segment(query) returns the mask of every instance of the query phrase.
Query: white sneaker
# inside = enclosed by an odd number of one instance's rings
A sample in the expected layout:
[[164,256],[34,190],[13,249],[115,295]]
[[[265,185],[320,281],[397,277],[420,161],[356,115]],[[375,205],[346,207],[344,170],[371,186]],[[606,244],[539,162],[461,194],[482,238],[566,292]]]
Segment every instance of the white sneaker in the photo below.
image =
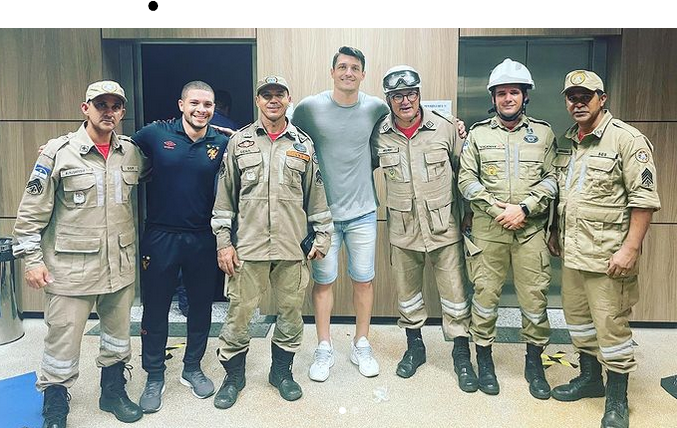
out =
[[372,377],[379,375],[379,367],[378,363],[374,358],[372,349],[368,340],[365,336],[361,336],[356,344],[351,340],[351,354],[350,361],[359,366],[359,371],[363,376]]
[[322,382],[328,379],[330,373],[330,369],[334,364],[335,362],[333,349],[329,342],[325,341],[321,341],[315,351],[314,356],[314,361],[310,367],[309,372],[309,378],[314,381]]

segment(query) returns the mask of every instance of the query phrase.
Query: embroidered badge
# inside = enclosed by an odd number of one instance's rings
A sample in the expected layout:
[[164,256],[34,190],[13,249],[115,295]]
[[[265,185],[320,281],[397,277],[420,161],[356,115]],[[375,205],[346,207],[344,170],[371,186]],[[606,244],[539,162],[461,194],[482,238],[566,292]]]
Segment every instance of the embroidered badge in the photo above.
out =
[[582,83],[586,80],[586,74],[583,72],[578,72],[571,76],[570,80],[574,85],[578,85]]
[[253,181],[256,177],[255,171],[249,170],[245,172],[245,178],[249,181]]
[[286,155],[288,156],[297,158],[307,162],[308,161],[309,161],[311,157],[309,155],[295,151],[291,150],[287,150],[289,151],[286,151]]
[[41,179],[46,180],[51,172],[51,169],[45,166],[38,164],[36,164],[32,173],[32,178],[37,178]]
[[462,147],[461,151],[465,150],[469,145],[469,140],[465,140],[465,141]]
[[142,264],[142,268],[143,270],[147,270],[149,266],[151,258],[151,257],[147,255],[145,255],[141,257]]
[[654,181],[652,172],[647,168],[645,168],[641,175],[642,182],[642,186],[649,188],[653,188]]
[[635,156],[636,160],[642,163],[646,163],[649,161],[650,157],[648,151],[644,149],[641,149],[636,152]]
[[206,147],[206,153],[210,160],[215,160],[218,155],[219,150],[218,146],[207,144]]
[[177,144],[172,141],[165,141],[163,144],[163,148],[166,149],[171,150],[175,149],[176,145]]
[[303,153],[307,152],[306,146],[300,143],[296,142],[293,145],[294,149],[295,149],[300,152]]
[[76,204],[81,204],[85,202],[85,196],[84,192],[80,191],[78,191],[74,193],[73,198],[73,202]]
[[488,165],[485,167],[485,171],[488,175],[493,176],[497,175],[498,169],[495,165]]
[[318,159],[316,153],[313,153],[312,157],[312,161],[316,164],[318,164]]
[[525,142],[530,143],[535,143],[539,141],[539,139],[536,135],[527,133],[524,138],[524,140]]
[[318,185],[323,185],[323,179],[320,170],[317,170],[315,176],[315,183]]
[[246,140],[239,142],[237,145],[237,147],[241,148],[245,148],[250,147],[255,144],[253,140]]
[[27,183],[26,190],[27,193],[33,195],[37,195],[41,194],[44,189],[42,182],[37,178],[36,178],[32,180],[31,180]]
[[91,146],[85,145],[81,145],[80,150],[79,150],[81,154],[85,154],[89,152],[91,148]]

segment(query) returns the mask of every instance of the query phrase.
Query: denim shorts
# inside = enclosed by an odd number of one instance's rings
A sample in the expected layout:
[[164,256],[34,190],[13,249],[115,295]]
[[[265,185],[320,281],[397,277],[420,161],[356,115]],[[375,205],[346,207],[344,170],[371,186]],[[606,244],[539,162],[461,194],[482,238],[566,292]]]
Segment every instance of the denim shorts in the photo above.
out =
[[332,284],[338,278],[338,263],[341,244],[345,242],[348,258],[348,274],[354,282],[368,282],[374,279],[375,273],[374,269],[377,227],[376,212],[371,212],[354,219],[334,222],[334,231],[331,238],[331,247],[323,260],[312,260],[312,278],[317,284]]

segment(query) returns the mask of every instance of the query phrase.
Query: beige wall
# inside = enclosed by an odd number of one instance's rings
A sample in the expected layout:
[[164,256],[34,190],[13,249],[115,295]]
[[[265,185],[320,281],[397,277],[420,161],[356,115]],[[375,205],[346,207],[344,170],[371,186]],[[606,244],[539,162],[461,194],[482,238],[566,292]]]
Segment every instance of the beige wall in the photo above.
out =
[[[353,45],[363,50],[367,58],[364,92],[381,96],[380,77],[390,66],[405,62],[419,69],[424,80],[423,97],[429,99],[451,99],[455,109],[457,89],[457,54],[459,37],[553,37],[616,36],[609,41],[608,85],[617,117],[627,120],[646,134],[654,144],[663,209],[654,216],[654,223],[644,246],[641,267],[642,298],[635,313],[635,319],[661,321],[677,321],[677,280],[670,267],[677,255],[674,243],[677,233],[677,204],[675,190],[677,175],[677,149],[672,141],[677,130],[677,105],[673,102],[677,94],[677,30],[646,29],[632,30],[604,29],[335,29],[0,29],[0,146],[3,154],[0,158],[0,233],[6,235],[11,229],[28,174],[34,161],[36,148],[47,140],[77,128],[81,117],[78,107],[86,84],[106,76],[115,74],[116,61],[103,54],[103,44],[132,39],[163,41],[190,40],[205,41],[256,40],[258,75],[280,73],[289,79],[294,100],[331,88],[329,70],[333,54],[341,45]],[[389,276],[387,237],[383,211],[379,211],[375,315],[396,316],[396,302]],[[350,280],[342,270],[337,289],[335,314],[352,315]],[[41,293],[26,290],[23,294],[23,310],[42,311]],[[426,300],[431,307],[431,314],[439,316],[439,302],[431,280],[426,289]],[[305,313],[311,313],[310,299],[306,300]],[[378,174],[377,182],[382,196],[382,182]]]

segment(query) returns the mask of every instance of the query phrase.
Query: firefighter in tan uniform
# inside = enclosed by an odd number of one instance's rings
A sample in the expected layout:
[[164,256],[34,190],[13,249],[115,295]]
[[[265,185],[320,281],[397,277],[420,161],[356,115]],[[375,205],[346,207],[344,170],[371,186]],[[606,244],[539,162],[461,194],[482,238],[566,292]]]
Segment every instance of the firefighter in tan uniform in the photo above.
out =
[[81,110],[87,119],[76,132],[49,141],[44,147],[32,171],[18,211],[14,232],[15,240],[14,255],[24,258],[26,267],[25,278],[28,286],[45,291],[45,320],[48,330],[37,388],[44,392],[43,415],[45,428],[65,427],[69,409],[67,391],[77,380],[81,342],[85,324],[94,305],[101,320],[101,344],[96,366],[102,367],[100,409],[113,413],[122,422],[134,422],[142,417],[142,410],[128,398],[124,388],[126,381],[122,373],[130,357],[130,310],[134,296],[136,257],[134,224],[131,193],[144,169],[144,158],[128,138],[115,133],[114,129],[125,114],[126,94],[117,82],[101,81],[89,85]]
[[[243,128],[231,137],[219,174],[216,200],[211,224],[216,235],[219,265],[230,277],[227,293],[231,303],[220,336],[219,358],[226,371],[226,376],[214,400],[216,408],[229,408],[235,403],[238,393],[245,386],[245,362],[250,340],[248,329],[250,319],[269,283],[274,293],[278,312],[271,345],[272,363],[269,380],[285,400],[292,401],[301,397],[302,389],[292,376],[293,358],[301,343],[303,329],[302,310],[309,273],[306,259],[321,259],[329,250],[333,223],[327,203],[322,178],[311,139],[287,120],[284,115],[291,100],[288,83],[280,76],[269,76],[258,82],[255,101],[260,111],[259,120]],[[308,225],[315,234],[314,243],[306,258],[300,244],[308,234]],[[238,222],[236,247],[231,242],[232,222]]]
[[421,81],[418,72],[410,66],[396,66],[387,71],[383,79],[383,89],[391,112],[376,125],[371,137],[374,166],[380,166],[384,174],[386,183],[388,222],[392,272],[397,291],[400,316],[397,324],[406,329],[407,349],[397,367],[396,374],[406,379],[415,374],[418,367],[426,362],[426,351],[420,330],[428,318],[422,293],[425,259],[431,259],[443,313],[443,332],[445,337],[454,339],[454,366],[461,389],[470,392],[478,390],[477,377],[472,367],[468,342],[470,315],[470,308],[466,298],[462,273],[463,261],[456,182],[456,176],[462,140],[458,137],[454,118],[447,119],[438,113],[420,106]]
[[472,222],[472,241],[481,251],[467,260],[470,276],[475,288],[472,304],[471,332],[476,343],[479,374],[479,389],[488,394],[498,394],[500,388],[496,377],[491,351],[496,335],[497,311],[502,288],[509,270],[512,265],[516,291],[522,315],[521,338],[528,343],[525,361],[525,377],[529,384],[529,391],[535,398],[546,399],[550,397],[550,387],[545,377],[541,359],[541,355],[550,338],[550,327],[546,310],[551,271],[545,231],[549,213],[549,205],[556,195],[557,189],[555,176],[551,165],[555,150],[555,137],[548,123],[526,116],[525,109],[528,99],[527,91],[535,87],[529,70],[520,63],[507,59],[492,70],[487,88],[490,92],[496,116],[473,125],[463,148],[459,178],[459,189],[472,208],[472,214],[465,219],[462,228],[469,235]]
[[[601,424],[603,428],[629,427],[627,395],[628,373],[636,370],[631,331],[628,321],[632,308],[638,301],[638,260],[642,242],[654,211],[660,209],[652,145],[644,135],[635,128],[613,117],[604,107],[607,98],[602,80],[592,71],[574,70],[566,76],[564,86],[565,104],[575,123],[558,143],[557,154],[554,164],[557,172],[560,195],[557,209],[559,226],[553,227],[550,242],[551,251],[563,259],[562,299],[565,317],[573,343],[580,354],[581,374],[569,383],[553,389],[553,398],[564,401],[573,401],[588,397],[606,397],[605,413]],[[602,365],[607,371],[606,391],[602,379]]]

